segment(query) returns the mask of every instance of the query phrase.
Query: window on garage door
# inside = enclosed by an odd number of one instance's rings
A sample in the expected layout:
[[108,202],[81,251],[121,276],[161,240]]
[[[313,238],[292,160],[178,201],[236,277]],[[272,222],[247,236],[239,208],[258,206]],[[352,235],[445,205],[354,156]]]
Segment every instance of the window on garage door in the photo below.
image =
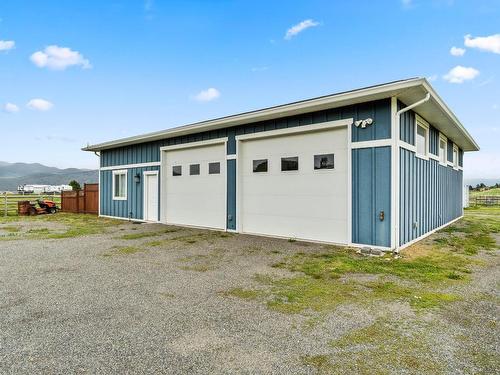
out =
[[281,171],[296,171],[298,170],[299,160],[298,162],[298,157],[283,157],[285,158],[281,158]]

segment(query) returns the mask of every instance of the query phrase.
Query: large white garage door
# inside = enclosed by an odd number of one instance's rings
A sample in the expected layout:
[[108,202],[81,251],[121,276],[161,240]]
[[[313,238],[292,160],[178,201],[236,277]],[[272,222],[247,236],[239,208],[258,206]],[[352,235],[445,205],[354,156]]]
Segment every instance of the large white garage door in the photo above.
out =
[[343,127],[322,131],[280,136],[269,138],[241,140],[239,152],[240,227],[243,232],[315,240],[338,243],[347,243],[347,129]]
[[166,198],[162,203],[167,224],[174,224],[225,229],[226,225],[226,188],[225,145],[221,144],[190,148],[169,150],[165,151],[164,160],[164,166],[162,178],[164,186],[164,193]]

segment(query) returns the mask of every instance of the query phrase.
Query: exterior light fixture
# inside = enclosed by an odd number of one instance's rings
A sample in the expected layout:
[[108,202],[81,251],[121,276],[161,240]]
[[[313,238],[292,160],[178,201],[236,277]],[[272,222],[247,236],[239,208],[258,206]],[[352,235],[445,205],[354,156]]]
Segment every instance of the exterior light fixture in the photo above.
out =
[[141,177],[139,173],[137,173],[136,175],[135,173],[134,179],[135,183],[140,183],[141,179]]

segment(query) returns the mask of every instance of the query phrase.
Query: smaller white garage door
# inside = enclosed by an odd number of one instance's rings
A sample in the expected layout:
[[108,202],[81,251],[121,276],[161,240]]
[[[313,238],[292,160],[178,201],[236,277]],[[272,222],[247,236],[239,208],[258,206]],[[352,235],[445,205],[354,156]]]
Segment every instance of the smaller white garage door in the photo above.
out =
[[342,127],[329,130],[246,140],[241,141],[239,152],[240,226],[242,232],[315,240],[336,243],[347,243],[347,127]]
[[226,228],[226,190],[225,143],[189,148],[177,149],[164,151],[164,172],[162,178],[166,199],[162,203],[167,224],[174,224],[222,229]]

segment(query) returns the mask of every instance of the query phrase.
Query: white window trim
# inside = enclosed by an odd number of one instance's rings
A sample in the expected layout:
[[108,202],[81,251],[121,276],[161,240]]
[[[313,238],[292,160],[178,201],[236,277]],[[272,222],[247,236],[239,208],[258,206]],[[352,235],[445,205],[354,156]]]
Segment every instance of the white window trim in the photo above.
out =
[[[429,124],[422,118],[417,114],[415,116],[415,137],[414,135],[415,143],[415,156],[425,160],[429,160]],[[425,149],[424,154],[422,154],[418,153],[417,142],[417,136],[418,126],[421,126],[425,131]]]
[[[112,199],[114,200],[123,201],[127,200],[127,195],[128,175],[128,171],[126,170],[113,170],[112,173]],[[115,193],[115,176],[118,175],[122,175],[124,174],[125,176],[125,182],[124,197],[117,197]]]
[[[448,141],[447,137],[440,133],[439,136],[438,153],[439,155],[438,156],[439,164],[443,166],[447,166],[447,153]],[[444,163],[441,159],[440,150],[440,145],[441,141],[444,141],[445,145],[444,152]]]
[[[455,144],[453,144],[453,169],[458,170],[459,164],[459,149],[457,145]],[[455,154],[456,155],[456,159],[455,156]],[[456,151],[456,154],[455,153]]]

